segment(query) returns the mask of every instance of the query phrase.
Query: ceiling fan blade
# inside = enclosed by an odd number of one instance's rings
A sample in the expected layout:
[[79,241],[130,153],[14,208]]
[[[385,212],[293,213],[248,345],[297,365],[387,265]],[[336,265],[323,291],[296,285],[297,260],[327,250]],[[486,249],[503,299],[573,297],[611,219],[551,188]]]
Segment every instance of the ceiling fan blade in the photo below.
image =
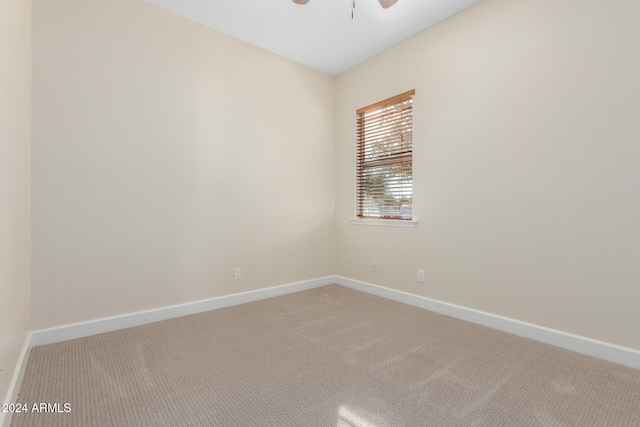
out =
[[397,3],[398,0],[378,0],[381,6],[386,9],[387,8],[392,6]]
[[293,2],[300,5],[304,5],[308,3],[309,0],[293,0]]

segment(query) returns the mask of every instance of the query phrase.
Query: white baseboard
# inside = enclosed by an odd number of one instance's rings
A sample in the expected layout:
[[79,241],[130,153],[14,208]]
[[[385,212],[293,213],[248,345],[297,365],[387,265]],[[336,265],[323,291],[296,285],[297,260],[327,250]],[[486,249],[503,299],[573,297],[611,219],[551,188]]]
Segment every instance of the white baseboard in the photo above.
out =
[[[20,354],[5,398],[2,402],[7,403],[17,403],[17,395],[19,391],[19,384],[21,384],[27,363],[31,345],[30,346],[31,338],[31,333],[28,333]],[[11,420],[11,413],[0,411],[0,427],[9,427]]]
[[605,360],[636,369],[640,369],[640,351],[545,327],[477,310],[440,301],[384,287],[364,282],[336,276],[333,281],[340,285],[438,313],[495,329],[583,354]]
[[404,292],[339,276],[329,276],[310,280],[177,305],[72,324],[42,330],[32,331],[30,346],[36,346],[55,343],[184,316],[306,290],[335,283],[354,289],[449,316],[562,348],[640,370],[640,351],[553,329],[493,314]]
[[33,331],[31,335],[31,346],[40,346],[127,328],[212,310],[255,301],[310,289],[335,283],[335,275],[314,279],[279,286],[240,293],[160,308],[82,322],[40,330]]

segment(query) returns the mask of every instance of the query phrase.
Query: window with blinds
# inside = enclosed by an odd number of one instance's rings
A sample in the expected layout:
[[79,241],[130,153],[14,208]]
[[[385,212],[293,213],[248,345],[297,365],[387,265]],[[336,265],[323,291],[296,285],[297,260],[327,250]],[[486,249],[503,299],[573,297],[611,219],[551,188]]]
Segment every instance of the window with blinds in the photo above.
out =
[[412,202],[413,188],[412,165],[412,103],[415,89],[357,110],[357,181],[356,214],[358,218],[412,220]]

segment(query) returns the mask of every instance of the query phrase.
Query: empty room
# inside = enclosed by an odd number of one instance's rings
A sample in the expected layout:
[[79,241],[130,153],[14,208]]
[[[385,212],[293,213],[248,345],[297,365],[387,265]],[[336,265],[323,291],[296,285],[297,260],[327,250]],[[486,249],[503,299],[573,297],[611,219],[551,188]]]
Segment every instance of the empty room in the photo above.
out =
[[640,426],[640,1],[587,0],[5,0],[0,3],[0,360],[0,426],[331,426],[335,427],[454,426]]

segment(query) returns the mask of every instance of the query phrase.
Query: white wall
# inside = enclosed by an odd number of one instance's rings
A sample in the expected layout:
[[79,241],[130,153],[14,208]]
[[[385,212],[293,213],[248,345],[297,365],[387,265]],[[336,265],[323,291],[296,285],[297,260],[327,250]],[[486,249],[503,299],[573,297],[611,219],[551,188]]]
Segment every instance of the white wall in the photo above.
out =
[[29,331],[30,242],[30,185],[31,115],[30,111],[31,103],[30,78],[31,68],[31,2],[23,0],[9,0],[0,2],[0,398],[4,400]]
[[[292,282],[334,273],[640,350],[640,262],[640,144],[640,57],[638,53],[640,4],[636,2],[487,0],[333,79],[137,0],[98,1],[36,0],[33,15],[33,242],[32,329],[37,329]],[[354,204],[354,161],[353,122],[355,109],[415,87],[415,230],[350,225]],[[243,267],[244,279],[234,283],[232,268]],[[426,284],[415,282],[417,268],[426,270]],[[379,262],[379,274],[370,272],[371,260]]]
[[[617,344],[640,350],[640,103],[639,2],[632,0],[605,2],[597,0],[554,1],[486,0],[339,76],[336,89],[338,274],[345,276]],[[348,220],[354,216],[354,112],[358,108],[415,87],[414,112],[415,230],[351,225]],[[416,283],[416,269],[426,270],[426,284]],[[379,262],[379,274],[371,273],[371,261]]]
[[[43,328],[283,284],[331,274],[335,269],[334,187],[334,80],[330,77],[177,16],[140,0],[36,0],[33,4],[33,254],[32,328]],[[233,267],[243,268],[243,280],[234,283]]]

